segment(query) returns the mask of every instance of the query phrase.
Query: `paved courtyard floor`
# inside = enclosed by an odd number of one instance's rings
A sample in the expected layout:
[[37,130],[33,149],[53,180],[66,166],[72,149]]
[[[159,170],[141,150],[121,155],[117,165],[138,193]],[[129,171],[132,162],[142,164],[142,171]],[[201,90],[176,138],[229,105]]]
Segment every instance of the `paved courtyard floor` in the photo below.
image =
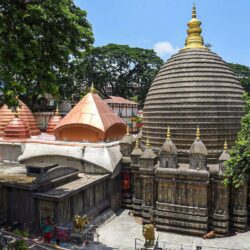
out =
[[[107,246],[123,250],[130,249],[135,249],[135,239],[137,238],[143,240],[141,220],[139,217],[129,216],[129,210],[121,210],[119,214],[111,218],[98,228],[99,241]],[[156,237],[160,236],[159,237],[159,242],[167,242],[172,243],[172,247],[168,248],[165,244],[166,249],[180,249],[180,245],[183,244],[183,250],[189,249],[192,250],[197,248],[194,246],[202,246],[204,250],[209,249],[205,247],[215,247],[215,250],[224,248],[242,250],[250,250],[250,231],[245,233],[241,233],[231,237],[210,239],[211,240],[204,240],[200,237],[195,237],[164,232],[156,231]],[[164,243],[160,243],[161,248]],[[138,243],[144,243],[138,240]]]

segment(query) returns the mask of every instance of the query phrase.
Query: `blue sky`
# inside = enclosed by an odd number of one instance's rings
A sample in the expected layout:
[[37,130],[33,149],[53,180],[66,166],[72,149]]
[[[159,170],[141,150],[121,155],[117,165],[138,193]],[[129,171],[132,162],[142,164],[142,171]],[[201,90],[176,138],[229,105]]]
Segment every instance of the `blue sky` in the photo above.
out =
[[[179,49],[183,47],[186,36],[187,23],[191,18],[191,11],[194,0],[75,0],[76,5],[87,11],[89,21],[92,25],[95,38],[95,46],[101,46],[109,43],[126,44],[132,47],[139,47],[152,49],[155,48],[160,56],[165,60]],[[243,64],[250,66],[250,0],[196,0],[197,14],[198,19],[202,22],[203,35],[205,43],[209,43],[213,45],[212,50],[220,55],[225,61]]]

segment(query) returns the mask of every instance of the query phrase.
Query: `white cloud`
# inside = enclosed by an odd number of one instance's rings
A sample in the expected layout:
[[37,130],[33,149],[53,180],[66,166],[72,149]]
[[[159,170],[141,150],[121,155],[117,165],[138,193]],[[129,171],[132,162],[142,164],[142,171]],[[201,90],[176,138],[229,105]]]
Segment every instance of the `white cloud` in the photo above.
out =
[[178,47],[174,47],[170,42],[166,41],[164,42],[158,42],[153,45],[153,49],[157,54],[158,56],[163,57],[177,53],[179,50],[179,48]]

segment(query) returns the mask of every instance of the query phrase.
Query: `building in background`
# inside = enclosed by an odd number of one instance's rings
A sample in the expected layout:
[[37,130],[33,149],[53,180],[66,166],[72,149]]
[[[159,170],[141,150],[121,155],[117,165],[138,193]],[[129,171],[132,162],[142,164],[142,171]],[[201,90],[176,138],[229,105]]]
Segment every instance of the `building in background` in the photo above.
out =
[[135,133],[138,132],[137,125],[137,121],[138,105],[137,103],[126,99],[122,97],[114,96],[110,96],[110,98],[106,99],[104,99],[104,102],[108,104],[126,123],[129,127],[131,132]]

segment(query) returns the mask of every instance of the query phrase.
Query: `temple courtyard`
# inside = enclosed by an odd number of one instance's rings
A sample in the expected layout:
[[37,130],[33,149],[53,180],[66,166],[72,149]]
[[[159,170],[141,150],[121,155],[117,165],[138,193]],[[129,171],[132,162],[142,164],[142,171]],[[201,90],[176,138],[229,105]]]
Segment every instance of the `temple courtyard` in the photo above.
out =
[[[141,218],[129,215],[129,210],[120,210],[119,214],[113,216],[107,221],[99,227],[97,231],[99,235],[99,241],[108,247],[118,249],[135,249],[135,238],[137,243],[137,249],[140,249],[142,247],[143,241]],[[192,249],[198,249],[197,246],[202,246],[201,250],[218,250],[226,249],[243,250],[250,249],[250,231],[244,233],[240,233],[234,236],[229,237],[204,240],[200,237],[190,236],[186,236],[172,233],[156,231],[156,237],[159,241],[159,246],[163,249],[181,249],[185,250]]]

